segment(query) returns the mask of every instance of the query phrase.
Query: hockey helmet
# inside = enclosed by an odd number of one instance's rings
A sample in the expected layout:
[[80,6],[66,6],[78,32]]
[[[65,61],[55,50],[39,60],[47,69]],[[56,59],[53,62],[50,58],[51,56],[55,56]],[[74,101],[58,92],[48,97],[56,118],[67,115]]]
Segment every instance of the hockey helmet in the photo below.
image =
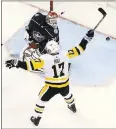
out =
[[45,50],[46,48],[47,53],[52,55],[53,54],[57,54],[59,51],[59,45],[56,41],[52,40],[50,41],[46,44]]
[[55,12],[51,11],[51,13],[50,11],[46,17],[46,20],[47,24],[51,25],[52,27],[56,27],[57,26],[57,22],[58,14]]

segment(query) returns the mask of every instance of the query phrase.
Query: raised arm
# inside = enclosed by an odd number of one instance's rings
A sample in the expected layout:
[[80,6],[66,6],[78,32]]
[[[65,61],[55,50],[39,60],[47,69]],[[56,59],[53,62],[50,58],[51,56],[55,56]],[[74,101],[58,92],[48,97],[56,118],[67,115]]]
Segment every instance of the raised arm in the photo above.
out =
[[75,57],[79,55],[85,50],[87,45],[91,40],[94,36],[94,32],[91,30],[89,30],[86,35],[87,36],[84,36],[79,45],[76,46],[69,50],[68,49],[68,53],[67,54],[68,58],[72,58]]
[[42,68],[44,65],[44,60],[43,59],[39,59],[27,61],[23,62],[19,60],[15,59],[10,59],[12,60],[8,60],[5,62],[6,66],[7,67],[12,68],[13,67],[20,68],[30,71],[40,68]]

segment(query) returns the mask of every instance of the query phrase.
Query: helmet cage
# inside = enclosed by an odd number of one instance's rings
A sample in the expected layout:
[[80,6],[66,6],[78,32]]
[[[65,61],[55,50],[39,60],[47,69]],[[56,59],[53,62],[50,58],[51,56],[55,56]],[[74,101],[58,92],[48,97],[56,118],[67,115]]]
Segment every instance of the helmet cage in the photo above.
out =
[[49,12],[47,16],[46,15],[46,20],[47,24],[51,25],[52,27],[57,26],[57,20],[58,16],[57,13],[53,12]]

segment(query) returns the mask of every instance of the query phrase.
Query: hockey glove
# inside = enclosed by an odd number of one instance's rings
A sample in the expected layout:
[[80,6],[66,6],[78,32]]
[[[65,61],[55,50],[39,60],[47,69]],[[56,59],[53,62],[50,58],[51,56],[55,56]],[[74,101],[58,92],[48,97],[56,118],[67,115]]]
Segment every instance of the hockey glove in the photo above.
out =
[[90,41],[91,41],[94,36],[94,31],[93,30],[89,30],[86,34],[87,35],[83,38],[89,42]]
[[9,70],[10,68],[17,67],[18,69],[17,65],[18,63],[18,59],[10,59],[12,60],[7,60],[5,63],[7,68],[8,66]]
[[82,39],[80,44],[79,44],[83,49],[84,51],[86,49],[86,45],[91,41],[94,36],[94,31],[92,30],[90,30],[86,33],[86,37],[85,35],[83,39]]

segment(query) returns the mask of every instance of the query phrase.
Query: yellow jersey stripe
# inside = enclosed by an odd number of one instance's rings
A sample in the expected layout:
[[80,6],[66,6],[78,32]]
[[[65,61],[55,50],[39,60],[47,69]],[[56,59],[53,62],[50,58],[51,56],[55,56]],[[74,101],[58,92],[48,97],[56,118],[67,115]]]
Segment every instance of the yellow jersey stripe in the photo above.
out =
[[68,103],[69,103],[73,101],[75,99],[73,98],[72,98],[68,100],[64,100]]
[[45,83],[46,85],[52,87],[56,88],[60,88],[65,87],[69,85],[69,81],[63,84],[57,85],[53,84],[49,84]]
[[40,97],[42,97],[44,93],[48,90],[49,86],[47,85],[45,85],[41,90],[39,94]]
[[48,81],[63,81],[68,79],[69,77],[68,75],[67,77],[61,78],[45,78],[47,82]]
[[34,109],[39,112],[43,112],[44,110],[44,108],[35,107],[37,108]]
[[69,81],[69,77],[65,82],[61,82],[59,81],[55,82],[51,82],[45,81],[45,83],[49,84],[53,84],[57,85],[64,84]]
[[76,56],[79,55],[79,54],[76,49],[75,46],[72,50],[74,51],[74,55]]
[[85,50],[83,49],[79,44],[77,48],[82,52]]
[[73,48],[70,50],[69,50],[67,54],[68,58],[72,58],[78,56],[79,54],[76,49],[75,47]]
[[44,65],[44,60],[40,59],[36,60],[31,60],[31,62],[33,66],[34,70],[40,68],[42,68]]
[[29,71],[30,71],[29,63],[27,61],[26,63],[28,72]]

